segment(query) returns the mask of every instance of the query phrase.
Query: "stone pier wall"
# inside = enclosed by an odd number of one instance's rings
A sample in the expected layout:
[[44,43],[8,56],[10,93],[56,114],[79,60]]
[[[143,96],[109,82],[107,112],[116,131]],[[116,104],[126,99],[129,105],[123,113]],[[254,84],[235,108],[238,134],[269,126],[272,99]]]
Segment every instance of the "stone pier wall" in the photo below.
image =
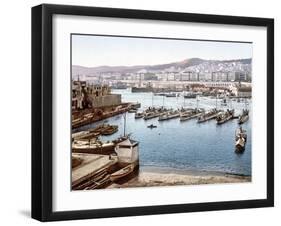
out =
[[119,94],[108,94],[110,95],[106,95],[97,97],[90,97],[90,99],[92,102],[92,106],[95,107],[105,107],[110,106],[117,105],[121,104],[121,95]]

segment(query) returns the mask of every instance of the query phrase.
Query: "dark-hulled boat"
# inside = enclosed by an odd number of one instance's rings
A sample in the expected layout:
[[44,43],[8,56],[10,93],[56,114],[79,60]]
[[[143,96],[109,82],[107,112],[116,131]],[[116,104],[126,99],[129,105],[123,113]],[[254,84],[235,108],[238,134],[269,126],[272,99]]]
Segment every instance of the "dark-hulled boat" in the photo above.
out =
[[150,124],[150,125],[146,127],[152,129],[154,128],[157,128],[157,126],[152,124]]
[[114,153],[115,144],[113,142],[103,143],[92,143],[91,141],[81,140],[77,140],[72,143],[72,152],[75,153],[83,153],[102,154],[110,154]]
[[103,135],[111,135],[117,132],[118,130],[118,126],[116,125],[109,125],[111,126],[107,126],[109,127],[107,128],[100,133]]
[[185,95],[184,93],[184,98],[189,99],[196,98],[197,96],[197,94],[195,93],[186,93]]
[[143,118],[144,114],[143,112],[139,112],[135,113],[135,119]]
[[137,109],[141,107],[141,103],[137,102],[136,103],[132,103],[130,104],[132,108]]

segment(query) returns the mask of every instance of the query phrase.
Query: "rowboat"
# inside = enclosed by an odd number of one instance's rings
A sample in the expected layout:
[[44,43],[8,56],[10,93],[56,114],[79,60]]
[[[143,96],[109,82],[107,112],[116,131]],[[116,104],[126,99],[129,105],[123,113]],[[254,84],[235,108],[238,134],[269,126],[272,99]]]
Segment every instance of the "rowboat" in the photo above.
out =
[[187,111],[183,113],[180,114],[180,121],[184,121],[194,118],[199,117],[202,113],[203,115],[203,111],[201,109],[197,109],[197,108],[190,111]]
[[154,128],[157,128],[157,126],[152,124],[146,127],[152,129]]
[[130,113],[136,113],[137,111],[138,110],[133,108],[127,111]]
[[118,131],[118,126],[116,125],[111,125],[109,126],[105,129],[105,130],[100,133],[103,135],[111,135]]
[[115,172],[110,175],[110,180],[113,181],[111,182],[116,181],[128,175],[133,172],[134,168],[134,164],[131,164]]

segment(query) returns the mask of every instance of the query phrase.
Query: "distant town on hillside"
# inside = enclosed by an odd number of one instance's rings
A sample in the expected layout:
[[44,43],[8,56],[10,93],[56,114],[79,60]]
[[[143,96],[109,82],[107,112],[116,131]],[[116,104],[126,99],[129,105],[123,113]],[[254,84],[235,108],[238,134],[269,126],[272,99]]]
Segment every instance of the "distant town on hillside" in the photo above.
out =
[[198,58],[190,58],[182,61],[169,63],[165,64],[151,65],[121,66],[108,66],[86,67],[75,65],[72,66],[72,77],[75,81],[77,79],[94,81],[107,80],[149,80],[156,81],[154,80],[165,81],[208,81],[251,81],[252,58],[245,59],[223,60],[225,61],[217,60],[206,60]]

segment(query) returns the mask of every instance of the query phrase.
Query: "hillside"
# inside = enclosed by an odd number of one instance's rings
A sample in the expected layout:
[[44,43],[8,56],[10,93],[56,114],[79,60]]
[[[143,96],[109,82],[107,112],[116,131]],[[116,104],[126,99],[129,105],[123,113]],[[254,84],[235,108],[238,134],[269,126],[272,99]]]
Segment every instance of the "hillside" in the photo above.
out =
[[188,70],[189,71],[203,72],[212,71],[229,71],[233,70],[244,71],[251,71],[251,66],[252,60],[251,58],[247,59],[240,59],[220,61],[218,60],[206,60],[198,58],[189,58],[191,59],[186,59],[182,61],[165,64],[149,65],[124,66],[107,66],[89,67],[85,67],[77,65],[72,65],[72,72],[73,76],[82,75],[97,75],[101,73],[134,73],[142,71],[145,72],[176,72]]

